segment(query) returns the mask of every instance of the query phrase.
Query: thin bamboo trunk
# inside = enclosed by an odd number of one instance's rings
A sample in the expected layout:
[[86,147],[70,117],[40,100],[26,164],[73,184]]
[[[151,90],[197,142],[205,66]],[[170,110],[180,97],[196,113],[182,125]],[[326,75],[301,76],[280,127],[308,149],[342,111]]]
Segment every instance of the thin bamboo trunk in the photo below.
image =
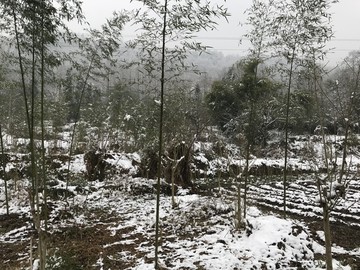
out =
[[247,209],[247,191],[248,187],[249,173],[249,169],[250,151],[250,144],[248,141],[246,148],[246,162],[245,169],[244,186],[244,194],[243,211],[243,216],[245,220],[246,218],[247,212],[246,207]]
[[286,217],[287,195],[287,178],[288,156],[288,152],[289,130],[289,121],[290,103],[291,87],[292,81],[293,69],[295,57],[295,47],[294,47],[292,52],[292,56],[290,60],[290,65],[289,76],[287,92],[286,110],[285,129],[285,146],[284,161],[283,182],[283,213],[284,217]]
[[[41,65],[40,69],[41,83],[41,140],[41,164],[42,170],[41,177],[42,179],[41,184],[43,192],[43,207],[44,231],[42,229],[40,225],[39,230],[39,243],[40,265],[40,270],[45,270],[47,253],[46,246],[46,237],[48,226],[48,221],[47,214],[48,216],[47,199],[47,189],[46,172],[45,151],[46,153],[45,144],[45,121],[44,116],[45,118],[44,105],[45,101],[44,98],[45,92],[44,94],[45,86],[45,51],[44,28],[44,17],[42,14],[41,21]],[[38,218],[41,220],[41,217]]]
[[2,161],[3,177],[5,188],[5,198],[6,210],[6,214],[9,215],[9,202],[8,193],[7,178],[5,168],[6,170],[6,163],[3,139],[2,127],[0,123],[0,143],[1,147]]
[[238,208],[237,217],[237,229],[240,230],[242,222],[241,209],[241,182],[239,179],[237,194],[237,210]]
[[159,131],[159,135],[158,156],[157,179],[157,188],[156,205],[155,238],[155,269],[159,269],[158,252],[159,254],[159,237],[160,225],[159,227],[160,219],[160,195],[161,173],[161,158],[163,150],[163,128],[164,106],[164,97],[165,75],[165,55],[166,39],[167,17],[167,12],[168,2],[169,1],[165,0],[164,7],[162,38],[162,47],[161,70],[161,77],[160,82],[161,86],[160,101],[160,108]]

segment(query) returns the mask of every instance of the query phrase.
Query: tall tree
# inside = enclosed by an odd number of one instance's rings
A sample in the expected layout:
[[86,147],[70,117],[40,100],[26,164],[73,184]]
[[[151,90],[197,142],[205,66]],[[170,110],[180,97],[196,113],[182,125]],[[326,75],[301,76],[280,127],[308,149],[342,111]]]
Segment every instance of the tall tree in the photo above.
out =
[[258,136],[254,136],[254,125],[256,125],[256,109],[255,111],[257,96],[261,91],[258,87],[262,88],[258,82],[259,65],[264,61],[270,48],[269,43],[269,39],[267,35],[271,28],[271,20],[274,13],[273,0],[266,1],[254,0],[250,8],[246,12],[248,16],[247,19],[247,24],[252,28],[245,36],[251,42],[250,53],[252,59],[253,59],[246,69],[246,73],[245,78],[246,86],[253,95],[250,99],[250,109],[248,113],[248,125],[245,130],[246,144],[245,155],[246,161],[244,171],[244,202],[243,213],[245,219],[246,217],[247,191],[249,168],[249,161],[251,152],[251,148],[255,145],[255,141]]
[[[243,213],[244,219],[246,218],[247,204],[247,193],[248,185],[250,156],[255,146],[259,145],[263,146],[267,138],[267,126],[268,124],[262,116],[267,114],[265,112],[267,107],[265,104],[269,101],[271,96],[274,96],[275,92],[277,86],[267,78],[263,77],[258,74],[259,58],[251,59],[244,65],[244,74],[240,84],[239,85],[239,92],[244,94],[244,98],[240,98],[243,100],[247,100],[247,105],[240,116],[238,118],[241,122],[246,123],[242,128],[244,136],[246,140],[245,155],[246,162],[243,174],[244,178],[244,200]],[[245,121],[241,121],[245,118]]]
[[[229,15],[223,6],[212,6],[210,2],[205,2],[186,0],[181,2],[174,0],[166,0],[162,3],[155,0],[138,0],[144,5],[145,10],[140,9],[135,12],[134,23],[139,26],[141,32],[134,41],[130,42],[129,46],[138,51],[139,60],[137,63],[143,72],[151,79],[157,79],[160,83],[160,96],[157,92],[154,96],[159,98],[159,108],[158,167],[157,172],[158,176],[156,208],[155,249],[155,268],[159,269],[158,247],[159,249],[159,221],[160,201],[161,157],[163,153],[163,129],[164,107],[164,96],[166,84],[178,77],[187,70],[192,69],[192,65],[186,65],[185,60],[190,51],[202,52],[206,50],[206,47],[193,40],[195,34],[201,30],[211,30],[215,29],[217,23],[216,18],[225,18]],[[153,89],[157,89],[159,83],[155,83]]]
[[288,151],[289,129],[290,98],[293,87],[293,78],[296,68],[308,63],[307,59],[313,59],[314,56],[316,60],[323,59],[326,52],[325,47],[326,43],[333,35],[332,28],[330,22],[331,16],[329,12],[330,4],[337,1],[328,1],[318,0],[314,1],[306,0],[288,0],[284,1],[274,1],[276,11],[269,33],[272,47],[276,56],[285,60],[280,62],[283,71],[287,78],[286,85],[285,133],[284,167],[283,182],[283,210],[286,215],[286,198],[288,165]]
[[[345,59],[345,69],[340,68],[339,73],[336,74],[334,80],[327,82],[327,86],[328,90],[326,91],[322,82],[322,69],[317,65],[313,65],[313,79],[315,83],[315,95],[318,111],[318,115],[320,123],[320,134],[322,139],[323,149],[323,158],[326,171],[325,175],[317,174],[317,184],[319,195],[319,202],[323,211],[323,225],[325,240],[325,246],[326,264],[327,270],[332,270],[332,235],[330,223],[330,217],[333,209],[345,199],[346,188],[349,184],[351,177],[348,168],[348,164],[349,160],[347,159],[348,149],[351,144],[351,135],[350,137],[351,128],[355,126],[354,124],[357,119],[354,112],[357,107],[355,103],[355,99],[358,95],[359,89],[359,63],[356,62],[356,54],[352,57]],[[327,125],[334,128],[333,130],[343,136],[341,153],[339,154],[329,146],[331,141],[324,128]],[[338,164],[338,155],[340,155],[341,164]],[[326,110],[327,107],[331,108],[331,110]],[[327,102],[330,106],[325,106]],[[330,116],[333,118],[326,119]]]
[[[0,24],[4,34],[14,38],[17,54],[18,63],[25,108],[29,139],[31,168],[30,175],[32,189],[29,194],[34,223],[39,235],[38,253],[40,260],[40,269],[45,269],[46,255],[46,233],[42,227],[41,223],[39,191],[42,186],[44,191],[43,197],[46,197],[45,161],[44,130],[44,105],[45,73],[49,68],[59,63],[48,48],[57,44],[61,38],[69,39],[70,33],[65,22],[67,20],[76,19],[83,20],[80,3],[75,0],[67,1],[57,1],[57,3],[47,0],[39,1],[29,0],[17,1],[11,0],[9,1],[1,1],[0,6],[3,16]],[[40,95],[41,117],[42,151],[38,160],[34,142],[36,119],[35,109],[39,83],[41,88]],[[37,165],[41,167],[43,173],[39,175]]]
[[[290,98],[293,87],[293,78],[295,69],[300,66],[306,66],[313,70],[314,89],[315,95],[318,91],[317,86],[320,78],[317,67],[317,62],[323,59],[327,51],[325,48],[326,42],[332,38],[333,34],[331,23],[331,15],[329,11],[330,5],[337,2],[336,0],[318,0],[314,1],[306,0],[288,0],[286,1],[276,1],[276,14],[272,28],[270,33],[273,38],[273,45],[277,56],[283,58],[285,62],[281,62],[282,68],[287,78],[286,87],[285,133],[284,173],[283,176],[283,207],[284,215],[286,215],[286,199],[288,167],[288,151],[289,129]],[[331,242],[328,224],[328,211],[324,209],[324,226],[326,246],[326,262],[328,270],[332,270],[331,245],[328,243]],[[325,166],[329,169],[329,163]]]

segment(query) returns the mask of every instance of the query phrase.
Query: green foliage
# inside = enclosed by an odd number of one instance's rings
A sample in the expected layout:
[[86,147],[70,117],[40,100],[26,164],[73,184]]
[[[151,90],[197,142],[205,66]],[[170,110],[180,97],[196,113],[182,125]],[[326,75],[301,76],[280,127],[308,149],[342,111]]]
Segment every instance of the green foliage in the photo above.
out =
[[210,92],[206,97],[206,101],[215,122],[221,129],[226,130],[229,135],[234,136],[243,135],[249,143],[253,145],[265,142],[267,130],[270,128],[275,116],[271,106],[267,106],[277,94],[278,85],[265,77],[256,75],[259,67],[259,61],[255,59],[249,59],[241,61],[231,68],[223,80],[214,83]]
[[296,91],[292,93],[291,92],[290,101],[289,128],[293,132],[298,134],[302,134],[307,133],[311,134],[319,122],[316,118],[316,103],[314,97],[311,93],[304,91]]
[[224,81],[216,81],[212,84],[210,92],[206,95],[206,102],[212,116],[215,122],[220,128],[224,130],[227,123],[237,115],[239,110],[239,106],[237,98],[237,94],[235,93],[234,89],[231,84],[227,83]]
[[66,74],[65,76],[61,81],[62,94],[64,98],[64,105],[67,109],[68,114],[66,118],[66,120],[68,123],[79,120],[78,109],[78,102],[80,98],[80,91],[76,85],[77,83],[76,76],[73,71],[72,68],[70,68],[66,70]]

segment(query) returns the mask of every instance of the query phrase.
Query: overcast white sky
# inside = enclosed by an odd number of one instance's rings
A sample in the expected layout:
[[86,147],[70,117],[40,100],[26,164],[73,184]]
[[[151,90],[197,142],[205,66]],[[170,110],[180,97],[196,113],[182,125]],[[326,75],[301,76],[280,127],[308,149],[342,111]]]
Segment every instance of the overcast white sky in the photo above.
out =
[[[333,21],[335,36],[333,40],[329,43],[329,47],[335,48],[329,57],[331,58],[331,62],[334,63],[341,61],[350,51],[360,49],[360,14],[360,0],[341,0],[331,8],[333,15]],[[250,5],[252,0],[227,0],[225,4],[222,0],[211,0],[215,3],[222,3],[227,7],[232,15],[228,23],[224,22],[220,22],[218,30],[213,32],[206,32],[199,34],[201,41],[207,45],[211,46],[215,49],[221,51],[225,54],[232,54],[245,55],[249,46],[245,40],[242,44],[238,43],[241,37],[245,32],[245,29],[239,25],[239,22],[245,22],[245,17],[244,12]],[[135,7],[134,3],[130,3],[130,0],[83,0],[83,10],[87,19],[93,28],[97,28],[107,20],[105,19],[111,17],[113,11],[125,9],[131,9]],[[124,31],[124,38],[131,38],[134,33],[130,32]],[[79,31],[80,27],[75,30]],[[137,7],[140,5],[137,2]]]

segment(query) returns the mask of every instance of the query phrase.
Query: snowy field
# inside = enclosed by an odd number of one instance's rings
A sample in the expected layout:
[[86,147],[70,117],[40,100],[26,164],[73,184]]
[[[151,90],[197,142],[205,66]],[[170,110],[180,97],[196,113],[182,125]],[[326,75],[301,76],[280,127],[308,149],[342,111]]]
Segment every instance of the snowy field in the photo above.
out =
[[[301,174],[290,177],[288,191],[288,214],[285,219],[282,215],[282,191],[281,176],[274,176],[270,178],[252,177],[248,193],[249,203],[247,211],[246,229],[236,230],[236,180],[221,181],[218,189],[218,179],[196,179],[195,183],[204,185],[210,183],[214,187],[198,192],[178,187],[176,197],[177,207],[172,209],[168,183],[162,182],[160,240],[160,262],[164,269],[292,269],[324,269],[324,238],[321,226],[322,209],[317,200],[317,191],[313,174]],[[110,152],[112,158],[107,161],[113,168],[112,175],[103,181],[88,182],[83,179],[86,171],[83,154],[74,155],[69,166],[64,158],[54,156],[53,163],[58,165],[49,174],[51,185],[49,195],[48,244],[48,269],[154,269],[155,180],[135,177],[137,169],[136,162],[141,156],[137,153],[122,153]],[[12,179],[8,182],[10,197],[10,216],[6,216],[4,189],[4,181],[0,180],[0,269],[30,269],[30,255],[36,253],[37,236],[32,227],[27,188],[29,184],[27,178],[21,177],[16,181]],[[360,185],[355,173],[357,162],[357,153],[347,158],[353,169],[352,177],[348,184],[346,196],[333,211],[332,220],[334,231],[334,269],[360,269],[360,210],[359,195]],[[193,152],[196,159],[208,164],[206,174],[210,175],[219,168],[228,166],[224,162],[245,164],[234,156],[209,160],[200,151],[207,146],[196,144],[198,150]],[[310,168],[314,164],[296,156],[296,148],[301,148],[300,142],[294,142],[294,155],[290,163],[294,167]],[[6,171],[26,165],[21,155],[13,154]],[[277,164],[281,167],[281,159],[253,159],[252,164]],[[66,190],[66,181],[58,175],[70,167],[71,180]],[[37,261],[34,257],[33,269],[37,269]]]

